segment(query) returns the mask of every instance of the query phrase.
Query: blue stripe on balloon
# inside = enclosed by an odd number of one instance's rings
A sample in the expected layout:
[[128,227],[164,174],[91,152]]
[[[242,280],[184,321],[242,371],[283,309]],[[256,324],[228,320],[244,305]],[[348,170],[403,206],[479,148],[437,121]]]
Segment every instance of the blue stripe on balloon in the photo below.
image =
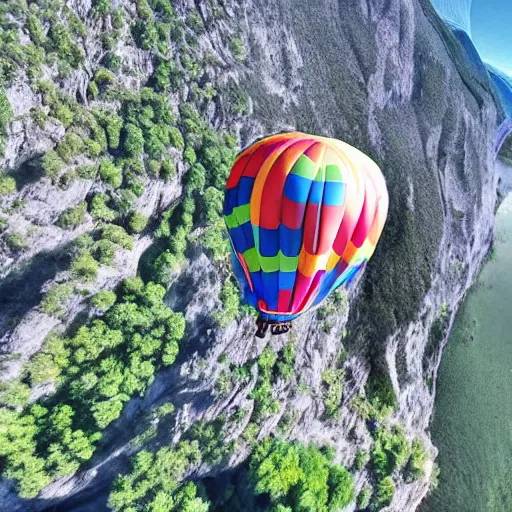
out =
[[263,294],[263,300],[265,301],[268,310],[273,311],[277,310],[278,302],[278,276],[279,272],[270,272],[268,273],[262,272],[263,286],[264,287]]
[[250,177],[243,176],[240,180],[238,186],[238,205],[242,205],[250,203],[251,194],[254,184],[255,179]]
[[298,203],[305,203],[307,202],[312,180],[293,174],[289,174],[286,180],[284,191],[284,195],[289,199]]
[[223,211],[224,216],[230,215],[235,207],[238,206],[237,191],[237,187],[232,189],[227,189],[225,192],[225,197]]
[[244,232],[241,226],[237,226],[239,227],[229,229],[229,234],[232,240],[233,245],[235,249],[238,253],[242,253],[249,249],[253,247],[244,235]]
[[260,227],[259,230],[259,251],[261,256],[268,257],[272,257],[277,255],[279,251],[279,228],[275,229],[268,229]]
[[322,201],[324,205],[331,206],[338,206],[342,205],[344,201],[345,191],[345,187],[344,183],[340,182],[326,182]]
[[250,222],[247,222],[238,227],[242,229],[247,245],[251,248],[255,246],[252,225]]
[[281,272],[283,271],[279,272],[279,290],[292,290],[295,282],[296,275],[296,272]]
[[322,181],[314,181],[312,185],[308,201],[308,203],[317,204],[319,204],[322,200],[324,186],[324,182]]
[[255,272],[250,273],[252,281],[254,291],[254,295],[259,298],[263,297],[264,290],[264,286],[262,277],[262,273],[259,271]]
[[279,228],[279,240],[280,248],[282,252],[285,256],[290,257],[298,256],[302,247],[303,237],[302,229],[291,229],[281,224]]

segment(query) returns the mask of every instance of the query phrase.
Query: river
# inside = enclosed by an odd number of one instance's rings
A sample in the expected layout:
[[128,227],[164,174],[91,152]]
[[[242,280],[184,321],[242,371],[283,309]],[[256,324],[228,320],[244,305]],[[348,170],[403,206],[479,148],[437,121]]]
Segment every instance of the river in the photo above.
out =
[[440,366],[432,432],[433,442],[439,449],[438,462],[440,466],[439,486],[421,508],[422,512],[512,512],[512,195],[509,195],[498,211],[494,251],[460,309]]

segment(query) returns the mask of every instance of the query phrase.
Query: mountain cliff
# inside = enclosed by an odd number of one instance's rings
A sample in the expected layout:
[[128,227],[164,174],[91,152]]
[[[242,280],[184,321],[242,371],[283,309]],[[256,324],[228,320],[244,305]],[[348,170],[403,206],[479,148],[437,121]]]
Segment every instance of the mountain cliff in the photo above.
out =
[[[435,451],[428,434],[441,352],[458,306],[491,246],[499,177],[494,139],[504,117],[500,99],[484,67],[472,65],[469,54],[426,1],[243,1],[87,0],[19,2],[11,0],[2,7],[0,118],[3,151],[0,190],[0,373],[3,384],[0,390],[0,503],[3,511],[189,510],[269,510],[272,493],[249,489],[267,439],[296,440],[299,446],[316,445],[329,452],[328,468],[350,467],[347,497],[337,509],[415,510],[435,478]],[[230,269],[226,237],[220,216],[224,182],[237,149],[268,133],[291,129],[340,138],[372,156],[385,174],[390,196],[389,218],[379,245],[362,279],[317,310],[301,318],[287,337],[255,339],[253,312],[241,303]],[[150,479],[151,466],[163,468],[164,480]],[[274,510],[291,510],[279,503]]]

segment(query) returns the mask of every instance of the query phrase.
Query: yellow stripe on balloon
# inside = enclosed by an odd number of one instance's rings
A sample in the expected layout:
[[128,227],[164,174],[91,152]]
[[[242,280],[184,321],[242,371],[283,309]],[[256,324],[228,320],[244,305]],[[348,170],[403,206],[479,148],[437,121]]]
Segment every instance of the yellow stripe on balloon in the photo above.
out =
[[331,253],[327,262],[326,267],[326,271],[330,271],[334,269],[340,260],[341,257],[333,251],[331,249]]

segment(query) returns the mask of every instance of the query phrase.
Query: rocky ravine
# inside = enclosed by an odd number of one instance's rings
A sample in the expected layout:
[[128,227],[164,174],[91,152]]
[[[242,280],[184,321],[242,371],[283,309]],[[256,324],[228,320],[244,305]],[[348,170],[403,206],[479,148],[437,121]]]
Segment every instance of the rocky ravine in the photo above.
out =
[[[255,0],[223,5],[226,17],[199,40],[225,64],[224,75],[237,81],[250,96],[250,115],[236,121],[242,145],[270,132],[291,128],[338,137],[369,153],[384,170],[390,195],[389,219],[379,246],[361,281],[350,291],[348,304],[326,321],[312,312],[296,323],[292,332],[296,350],[295,373],[291,382],[278,382],[274,392],[282,404],[279,412],[264,420],[258,438],[274,431],[285,412],[291,416],[286,437],[336,446],[338,462],[350,466],[357,448],[369,448],[372,439],[365,421],[353,403],[354,396],[364,393],[368,375],[384,371],[391,381],[397,400],[396,410],[388,421],[405,425],[408,438],[422,437],[431,455],[424,477],[410,484],[399,479],[390,511],[414,511],[428,489],[436,450],[427,434],[434,401],[436,372],[443,344],[459,304],[478,271],[491,243],[497,198],[498,173],[492,148],[499,112],[486,77],[474,74],[427,0],[362,1]],[[11,511],[43,510],[90,511],[106,510],[106,497],[111,480],[124,468],[133,446],[129,441],[149,425],[148,411],[169,400],[176,406],[176,418],[162,425],[153,445],[176,440],[195,421],[232,413],[237,406],[245,405],[248,422],[253,402],[248,396],[258,377],[254,365],[249,383],[235,384],[225,396],[218,393],[216,383],[224,367],[218,360],[224,353],[232,364],[243,364],[257,356],[268,343],[277,350],[287,339],[255,340],[251,318],[244,317],[222,330],[213,326],[209,315],[220,308],[218,296],[226,272],[197,248],[179,275],[175,277],[166,296],[171,307],[185,312],[188,333],[179,360],[171,369],[159,373],[144,398],[132,399],[119,419],[108,428],[103,448],[83,471],[49,485],[36,500],[19,500],[8,481],[1,482],[0,508]],[[13,299],[2,297],[3,352],[20,354],[22,358],[4,363],[4,378],[14,377],[25,360],[38,350],[49,330],[61,322],[36,310],[35,296],[59,271],[40,257],[46,251],[56,255],[76,232],[59,233],[51,227],[42,230],[24,258],[34,265],[23,268],[39,276]],[[18,172],[27,160],[52,146],[59,133],[59,126],[49,126],[38,136],[28,121],[11,125],[4,164]],[[41,215],[56,218],[58,213],[87,194],[87,182],[69,188],[61,197],[51,197],[52,185],[43,181],[24,187],[16,194]],[[341,364],[346,380],[339,419],[325,419],[323,371]],[[141,237],[131,252],[122,252],[116,271],[99,277],[94,288],[111,287],[123,277],[135,273],[139,257],[152,240]],[[180,195],[177,181],[165,185],[155,180],[137,206],[156,213],[166,208]],[[223,42],[235,26],[241,32],[248,55],[243,64],[235,64]],[[229,100],[222,96],[208,116],[215,126],[231,122],[223,107]],[[227,468],[202,465],[190,476],[217,475]],[[8,92],[12,104],[22,107],[23,86],[19,84]],[[144,77],[150,72],[146,59],[134,55],[132,61]],[[249,451],[243,447],[227,461],[231,468],[245,459]],[[4,274],[23,265],[23,261],[1,260]],[[209,17],[209,3],[198,0],[194,4],[205,19]],[[69,325],[81,307],[79,302],[69,308],[65,321]],[[370,478],[364,469],[355,476],[358,490]],[[13,315],[19,316],[21,303],[27,304],[15,329],[9,327]],[[84,1],[70,3],[71,7],[88,12]],[[84,78],[81,74],[69,88],[80,89]],[[91,40],[102,29],[90,22]],[[243,421],[230,437],[237,438],[245,426]],[[13,290],[8,280],[3,294]]]

